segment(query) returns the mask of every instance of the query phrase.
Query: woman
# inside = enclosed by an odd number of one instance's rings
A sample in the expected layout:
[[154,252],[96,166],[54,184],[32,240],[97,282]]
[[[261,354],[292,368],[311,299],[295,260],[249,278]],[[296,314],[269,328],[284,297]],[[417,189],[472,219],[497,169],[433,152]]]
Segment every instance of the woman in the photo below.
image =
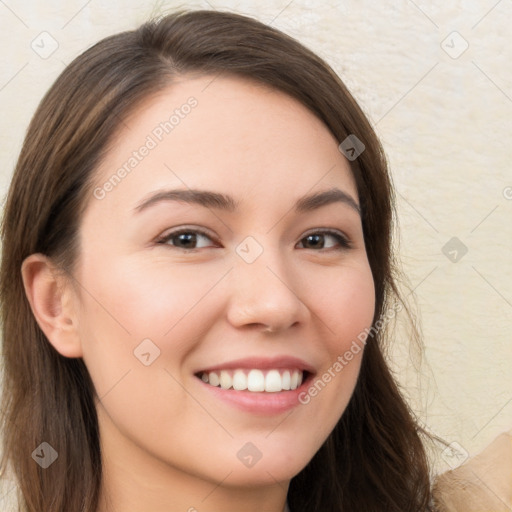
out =
[[8,196],[4,218],[1,281],[4,350],[4,457],[18,481],[23,509],[30,511],[283,511],[421,511],[432,510],[429,472],[419,428],[400,393],[382,355],[385,325],[401,306],[394,282],[391,250],[392,192],[382,149],[369,123],[341,81],[322,60],[289,37],[252,19],[228,13],[200,11],[176,14],[101,41],[70,64],[44,98],[29,127]]

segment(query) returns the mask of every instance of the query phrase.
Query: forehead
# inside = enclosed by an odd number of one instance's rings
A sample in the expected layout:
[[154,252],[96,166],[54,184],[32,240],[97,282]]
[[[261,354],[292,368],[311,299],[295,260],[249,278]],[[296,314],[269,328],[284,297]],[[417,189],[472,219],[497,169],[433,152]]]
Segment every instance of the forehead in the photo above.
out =
[[105,210],[132,207],[147,193],[160,188],[205,188],[230,194],[253,208],[258,201],[283,203],[316,188],[340,187],[357,198],[356,188],[348,162],[338,150],[338,142],[324,124],[300,102],[281,92],[243,78],[205,76],[200,77],[181,77],[164,90],[148,99],[124,120],[106,156],[95,175],[95,184],[105,192],[103,200],[94,202]]

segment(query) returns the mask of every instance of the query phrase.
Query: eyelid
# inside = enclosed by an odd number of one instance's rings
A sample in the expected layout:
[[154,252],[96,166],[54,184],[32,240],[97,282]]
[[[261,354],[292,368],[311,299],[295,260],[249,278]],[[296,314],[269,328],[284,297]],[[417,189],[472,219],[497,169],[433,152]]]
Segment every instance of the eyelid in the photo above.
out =
[[[195,226],[185,226],[174,228],[166,232],[166,234],[160,236],[156,239],[156,243],[163,243],[167,242],[172,238],[177,236],[183,233],[196,233],[206,237],[219,246],[219,243],[213,235],[206,229]],[[184,249],[187,251],[193,251],[199,249]],[[178,250],[182,248],[177,247]]]
[[351,239],[344,232],[337,229],[331,228],[316,228],[309,230],[303,234],[301,238],[298,243],[308,236],[313,234],[330,235],[337,239],[341,247],[337,248],[320,249],[314,252],[339,249],[337,250],[349,249],[353,247]]
[[[301,243],[304,239],[313,234],[330,235],[334,237],[338,242],[339,246],[314,250],[314,252],[321,252],[352,249],[353,245],[350,238],[343,232],[337,229],[331,228],[312,228],[304,233],[296,244]],[[221,245],[216,238],[207,229],[194,226],[188,226],[186,225],[172,229],[165,234],[160,236],[156,239],[156,243],[162,244],[166,244],[171,238],[176,237],[183,233],[194,233],[202,235],[209,239],[218,246]],[[205,249],[208,247],[185,249],[168,244],[172,247],[189,252],[197,251],[201,249]]]

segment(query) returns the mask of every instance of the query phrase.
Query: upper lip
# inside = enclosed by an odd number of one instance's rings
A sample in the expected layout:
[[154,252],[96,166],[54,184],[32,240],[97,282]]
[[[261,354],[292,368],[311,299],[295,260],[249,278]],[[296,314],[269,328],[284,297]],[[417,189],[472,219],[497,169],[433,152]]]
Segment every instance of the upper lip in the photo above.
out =
[[233,360],[211,366],[202,369],[197,373],[206,373],[216,371],[232,369],[232,370],[241,369],[298,369],[313,374],[315,371],[314,367],[302,359],[292,356],[281,356],[269,358],[270,357],[252,357]]

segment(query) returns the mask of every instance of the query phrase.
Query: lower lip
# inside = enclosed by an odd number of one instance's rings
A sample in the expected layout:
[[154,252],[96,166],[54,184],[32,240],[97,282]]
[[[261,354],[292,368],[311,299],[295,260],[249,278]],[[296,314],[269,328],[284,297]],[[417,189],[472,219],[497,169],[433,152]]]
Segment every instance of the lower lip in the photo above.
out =
[[264,414],[269,415],[282,413],[290,410],[300,404],[299,395],[308,388],[311,375],[296,389],[278,392],[263,392],[239,391],[232,389],[224,389],[210,385],[198,379],[199,383],[203,386],[216,397],[231,405],[236,407],[241,410],[255,414]]

